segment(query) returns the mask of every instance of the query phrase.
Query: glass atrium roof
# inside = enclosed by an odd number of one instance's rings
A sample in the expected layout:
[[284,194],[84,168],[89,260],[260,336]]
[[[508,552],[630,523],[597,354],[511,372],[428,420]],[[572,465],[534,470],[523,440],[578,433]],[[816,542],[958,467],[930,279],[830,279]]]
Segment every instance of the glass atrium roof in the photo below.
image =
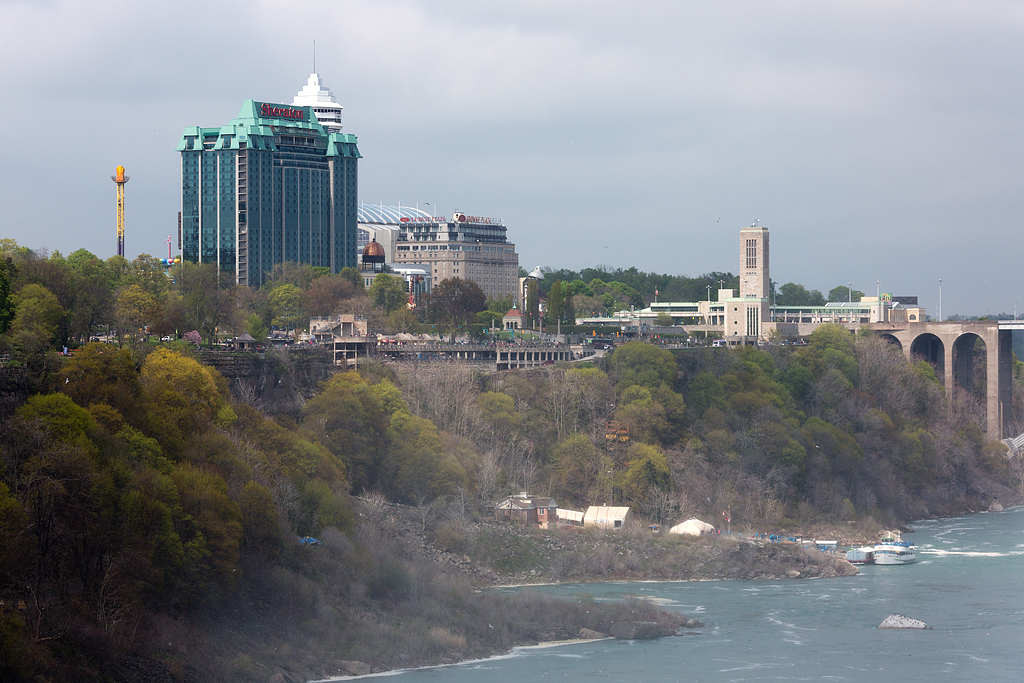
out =
[[358,224],[372,224],[399,225],[401,218],[430,218],[432,214],[414,207],[402,206],[391,206],[380,204],[360,204],[358,208]]

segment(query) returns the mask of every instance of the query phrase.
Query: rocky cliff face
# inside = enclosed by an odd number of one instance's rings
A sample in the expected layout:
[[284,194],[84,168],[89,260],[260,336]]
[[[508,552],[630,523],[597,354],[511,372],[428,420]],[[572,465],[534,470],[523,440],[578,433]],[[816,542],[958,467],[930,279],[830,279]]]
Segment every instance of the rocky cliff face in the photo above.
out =
[[318,384],[329,378],[336,370],[328,350],[316,348],[286,350],[275,349],[262,354],[244,352],[203,354],[202,362],[217,369],[228,381],[232,394],[236,399],[252,405],[262,412],[270,414],[297,414],[304,403],[316,393]]
[[0,367],[0,418],[5,418],[13,414],[18,407],[25,403],[31,394],[37,389],[28,370],[23,367]]

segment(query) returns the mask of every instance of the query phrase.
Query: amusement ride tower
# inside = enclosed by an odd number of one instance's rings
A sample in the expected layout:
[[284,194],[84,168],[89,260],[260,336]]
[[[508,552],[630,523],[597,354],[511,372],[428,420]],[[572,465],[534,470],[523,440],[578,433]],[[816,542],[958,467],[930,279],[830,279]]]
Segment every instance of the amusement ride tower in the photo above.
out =
[[116,169],[116,175],[110,177],[117,186],[117,255],[124,257],[124,185],[130,180],[129,176],[125,175],[125,169],[122,165],[118,165]]

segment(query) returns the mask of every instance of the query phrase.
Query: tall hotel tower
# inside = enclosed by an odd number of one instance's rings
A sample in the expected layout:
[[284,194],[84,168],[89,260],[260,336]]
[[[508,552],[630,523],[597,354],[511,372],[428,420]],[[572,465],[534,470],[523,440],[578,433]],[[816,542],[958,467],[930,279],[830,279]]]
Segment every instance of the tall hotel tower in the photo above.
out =
[[184,258],[194,262],[216,263],[222,272],[231,273],[239,285],[261,286],[274,265],[287,261],[326,267],[334,274],[348,266],[356,267],[358,149],[356,135],[341,133],[341,107],[329,89],[322,86],[318,75],[314,73],[291,105],[245,101],[237,118],[216,128],[186,127],[177,148],[182,158],[181,246]]
[[740,284],[739,297],[726,300],[726,311],[725,337],[738,336],[756,339],[761,337],[764,323],[769,322],[770,313],[769,246],[769,234],[767,228],[757,225],[741,228],[739,238],[740,264]]

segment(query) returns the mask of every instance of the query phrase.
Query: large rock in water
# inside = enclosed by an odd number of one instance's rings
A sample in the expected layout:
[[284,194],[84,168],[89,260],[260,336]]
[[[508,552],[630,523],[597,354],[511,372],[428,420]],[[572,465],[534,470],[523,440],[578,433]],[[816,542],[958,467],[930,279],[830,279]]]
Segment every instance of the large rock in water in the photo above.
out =
[[891,628],[900,629],[927,629],[931,628],[925,622],[902,615],[898,614],[892,614],[884,619],[878,628],[881,629]]
[[610,635],[616,639],[633,640],[651,639],[659,637],[663,635],[659,624],[655,622],[645,622],[627,621],[613,623],[610,630]]

